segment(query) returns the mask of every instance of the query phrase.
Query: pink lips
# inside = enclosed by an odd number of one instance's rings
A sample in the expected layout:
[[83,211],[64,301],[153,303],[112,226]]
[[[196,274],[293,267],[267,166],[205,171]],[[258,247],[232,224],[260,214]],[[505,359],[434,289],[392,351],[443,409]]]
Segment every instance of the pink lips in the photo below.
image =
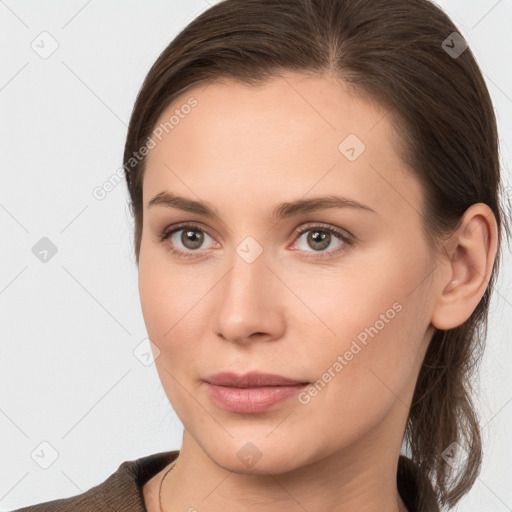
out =
[[243,375],[227,372],[223,372],[212,375],[204,379],[211,397],[220,407],[234,412],[245,413],[256,413],[266,411],[275,405],[294,396],[310,383],[291,379],[279,375],[262,373],[253,371]]

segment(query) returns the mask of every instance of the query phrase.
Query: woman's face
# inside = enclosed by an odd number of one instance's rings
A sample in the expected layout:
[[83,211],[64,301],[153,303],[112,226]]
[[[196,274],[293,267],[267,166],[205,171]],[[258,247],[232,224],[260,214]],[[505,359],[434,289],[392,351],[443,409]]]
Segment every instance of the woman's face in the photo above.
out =
[[[400,446],[417,375],[432,333],[434,263],[430,259],[421,226],[422,188],[407,172],[397,153],[397,139],[386,111],[349,91],[344,85],[331,79],[288,73],[257,88],[228,82],[197,86],[182,94],[163,114],[157,124],[168,122],[166,130],[160,130],[148,155],[143,187],[144,216],[139,262],[139,287],[143,314],[150,339],[160,350],[155,363],[165,391],[186,431],[208,457],[227,469],[243,472],[286,471],[342,451],[356,455],[379,446]],[[213,398],[205,378],[223,371],[239,374],[255,371],[275,374],[311,384],[298,389],[287,399],[269,403],[260,401],[262,394],[248,391],[235,394],[229,409]],[[184,200],[148,203],[157,195],[166,193]],[[162,241],[160,235],[177,230]],[[191,206],[204,203],[203,211]]]

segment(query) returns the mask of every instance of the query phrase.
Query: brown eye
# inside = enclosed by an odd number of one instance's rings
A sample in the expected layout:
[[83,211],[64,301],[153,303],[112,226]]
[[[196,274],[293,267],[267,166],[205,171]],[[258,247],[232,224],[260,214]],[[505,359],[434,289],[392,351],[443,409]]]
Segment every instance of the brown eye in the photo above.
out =
[[310,230],[307,238],[307,242],[309,246],[316,250],[321,250],[326,249],[329,245],[331,241],[331,235],[328,231],[314,230]]
[[[159,235],[159,239],[165,246],[168,251],[181,258],[198,256],[204,250],[211,248],[214,242],[213,238],[200,228],[192,224],[183,224],[180,226],[175,226],[167,229]],[[210,238],[210,247],[205,243]]]
[[200,248],[204,240],[204,232],[197,229],[183,229],[181,234],[180,241],[185,248],[193,250]]
[[296,234],[297,241],[296,243],[298,250],[304,253],[305,257],[310,258],[326,258],[337,255],[341,252],[346,250],[354,244],[355,238],[349,233],[337,228],[331,226],[327,227],[315,225],[300,229]]

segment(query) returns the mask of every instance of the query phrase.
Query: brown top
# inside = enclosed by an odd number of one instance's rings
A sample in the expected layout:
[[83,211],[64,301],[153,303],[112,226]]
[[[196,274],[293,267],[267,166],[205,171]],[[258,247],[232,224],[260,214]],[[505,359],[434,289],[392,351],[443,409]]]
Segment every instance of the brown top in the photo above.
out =
[[[116,471],[103,482],[91,488],[82,494],[67,498],[59,499],[18,509],[11,512],[147,512],[144,503],[142,489],[144,484],[178,457],[179,449],[150,455],[135,460],[123,462]],[[409,512],[439,512],[434,492],[431,485],[427,496],[420,500],[418,494],[418,480],[426,478],[411,460],[402,455],[399,459],[397,478],[397,488]]]

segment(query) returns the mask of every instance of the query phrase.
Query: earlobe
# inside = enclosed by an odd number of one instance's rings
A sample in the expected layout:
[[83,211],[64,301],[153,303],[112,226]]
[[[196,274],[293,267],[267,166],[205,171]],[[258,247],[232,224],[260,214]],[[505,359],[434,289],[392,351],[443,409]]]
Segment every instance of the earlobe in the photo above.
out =
[[472,314],[485,292],[493,267],[497,251],[497,225],[495,217],[491,209],[483,203],[477,203],[468,208],[464,214],[459,227],[446,243],[446,260],[440,264],[446,271],[440,272],[439,293],[436,299],[431,321],[432,325],[438,329],[445,330],[451,329],[463,324]]

